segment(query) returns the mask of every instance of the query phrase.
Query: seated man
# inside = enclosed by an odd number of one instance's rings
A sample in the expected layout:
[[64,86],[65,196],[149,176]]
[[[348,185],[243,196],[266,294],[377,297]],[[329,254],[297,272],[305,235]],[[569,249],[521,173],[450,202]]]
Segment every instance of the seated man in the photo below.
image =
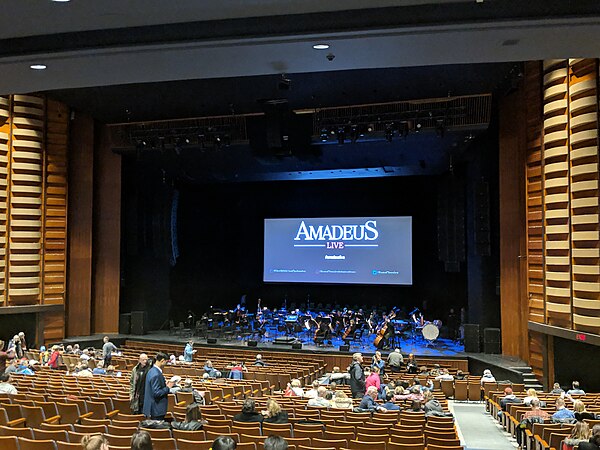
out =
[[573,381],[572,384],[572,389],[571,389],[567,391],[567,395],[585,395],[585,391],[582,390],[578,381]]
[[319,381],[316,380],[312,382],[312,386],[304,395],[304,397],[311,399],[317,398],[318,396],[318,391],[319,385],[320,387]]
[[565,422],[565,421],[569,422],[575,420],[575,415],[573,411],[571,411],[565,407],[565,402],[563,398],[559,397],[556,401],[556,407],[557,411],[552,415],[553,422]]
[[323,386],[319,386],[317,389],[317,396],[316,398],[312,398],[308,401],[307,405],[310,406],[325,407],[329,407],[330,405],[330,401],[328,401],[325,397],[327,393],[327,389]]
[[393,395],[390,391],[390,393],[387,393],[385,398],[386,402],[381,406],[384,408],[388,411],[396,411],[400,410],[400,409],[399,405],[395,404],[393,401]]
[[506,387],[504,391],[504,397],[500,399],[500,404],[502,411],[506,411],[507,407],[508,404],[515,403],[522,403],[522,400],[517,397],[513,392],[512,388],[510,387]]
[[454,379],[454,377],[449,373],[448,369],[444,368],[440,369],[439,375],[434,378],[437,380],[442,380],[453,381]]
[[370,386],[367,390],[359,406],[360,409],[367,411],[374,411],[378,412],[379,411],[383,412],[387,411],[385,408],[377,404],[375,400],[377,399],[378,391],[375,386]]

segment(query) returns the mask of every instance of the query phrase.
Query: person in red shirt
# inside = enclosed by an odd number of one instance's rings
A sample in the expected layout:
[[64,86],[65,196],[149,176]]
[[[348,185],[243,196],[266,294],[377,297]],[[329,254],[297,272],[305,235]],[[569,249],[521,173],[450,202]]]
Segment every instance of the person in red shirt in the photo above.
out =
[[49,359],[48,364],[48,366],[54,369],[58,369],[60,360],[60,354],[59,347],[55,345],[55,346],[52,347],[52,352]]
[[376,365],[370,369],[365,367],[365,374],[366,378],[365,382],[367,390],[371,386],[375,386],[379,393],[381,382],[379,374],[379,369]]

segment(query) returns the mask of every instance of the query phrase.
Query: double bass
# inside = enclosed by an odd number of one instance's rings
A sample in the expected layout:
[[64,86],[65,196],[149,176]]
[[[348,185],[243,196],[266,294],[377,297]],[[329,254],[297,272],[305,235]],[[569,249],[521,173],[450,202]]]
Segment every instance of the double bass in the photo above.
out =
[[392,311],[389,315],[383,322],[380,326],[376,334],[376,336],[373,342],[373,345],[377,348],[379,348],[379,346],[384,338],[387,331],[389,321],[395,318],[395,311],[392,310]]

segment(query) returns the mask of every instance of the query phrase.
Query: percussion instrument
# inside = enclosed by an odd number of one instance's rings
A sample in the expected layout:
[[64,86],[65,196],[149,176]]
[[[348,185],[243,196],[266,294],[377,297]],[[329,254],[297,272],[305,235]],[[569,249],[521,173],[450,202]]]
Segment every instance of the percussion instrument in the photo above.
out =
[[424,325],[421,331],[423,336],[425,340],[432,342],[436,340],[438,337],[440,332],[438,327],[434,324],[433,323],[429,323],[425,325]]

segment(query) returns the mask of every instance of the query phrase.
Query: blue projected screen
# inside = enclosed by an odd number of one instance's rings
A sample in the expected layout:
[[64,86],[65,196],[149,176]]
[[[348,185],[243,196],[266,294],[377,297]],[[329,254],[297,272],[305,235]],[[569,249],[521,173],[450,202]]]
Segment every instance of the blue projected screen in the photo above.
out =
[[412,285],[412,217],[339,217],[328,218],[265,219],[264,236],[264,264],[263,281],[271,282],[408,285]]

